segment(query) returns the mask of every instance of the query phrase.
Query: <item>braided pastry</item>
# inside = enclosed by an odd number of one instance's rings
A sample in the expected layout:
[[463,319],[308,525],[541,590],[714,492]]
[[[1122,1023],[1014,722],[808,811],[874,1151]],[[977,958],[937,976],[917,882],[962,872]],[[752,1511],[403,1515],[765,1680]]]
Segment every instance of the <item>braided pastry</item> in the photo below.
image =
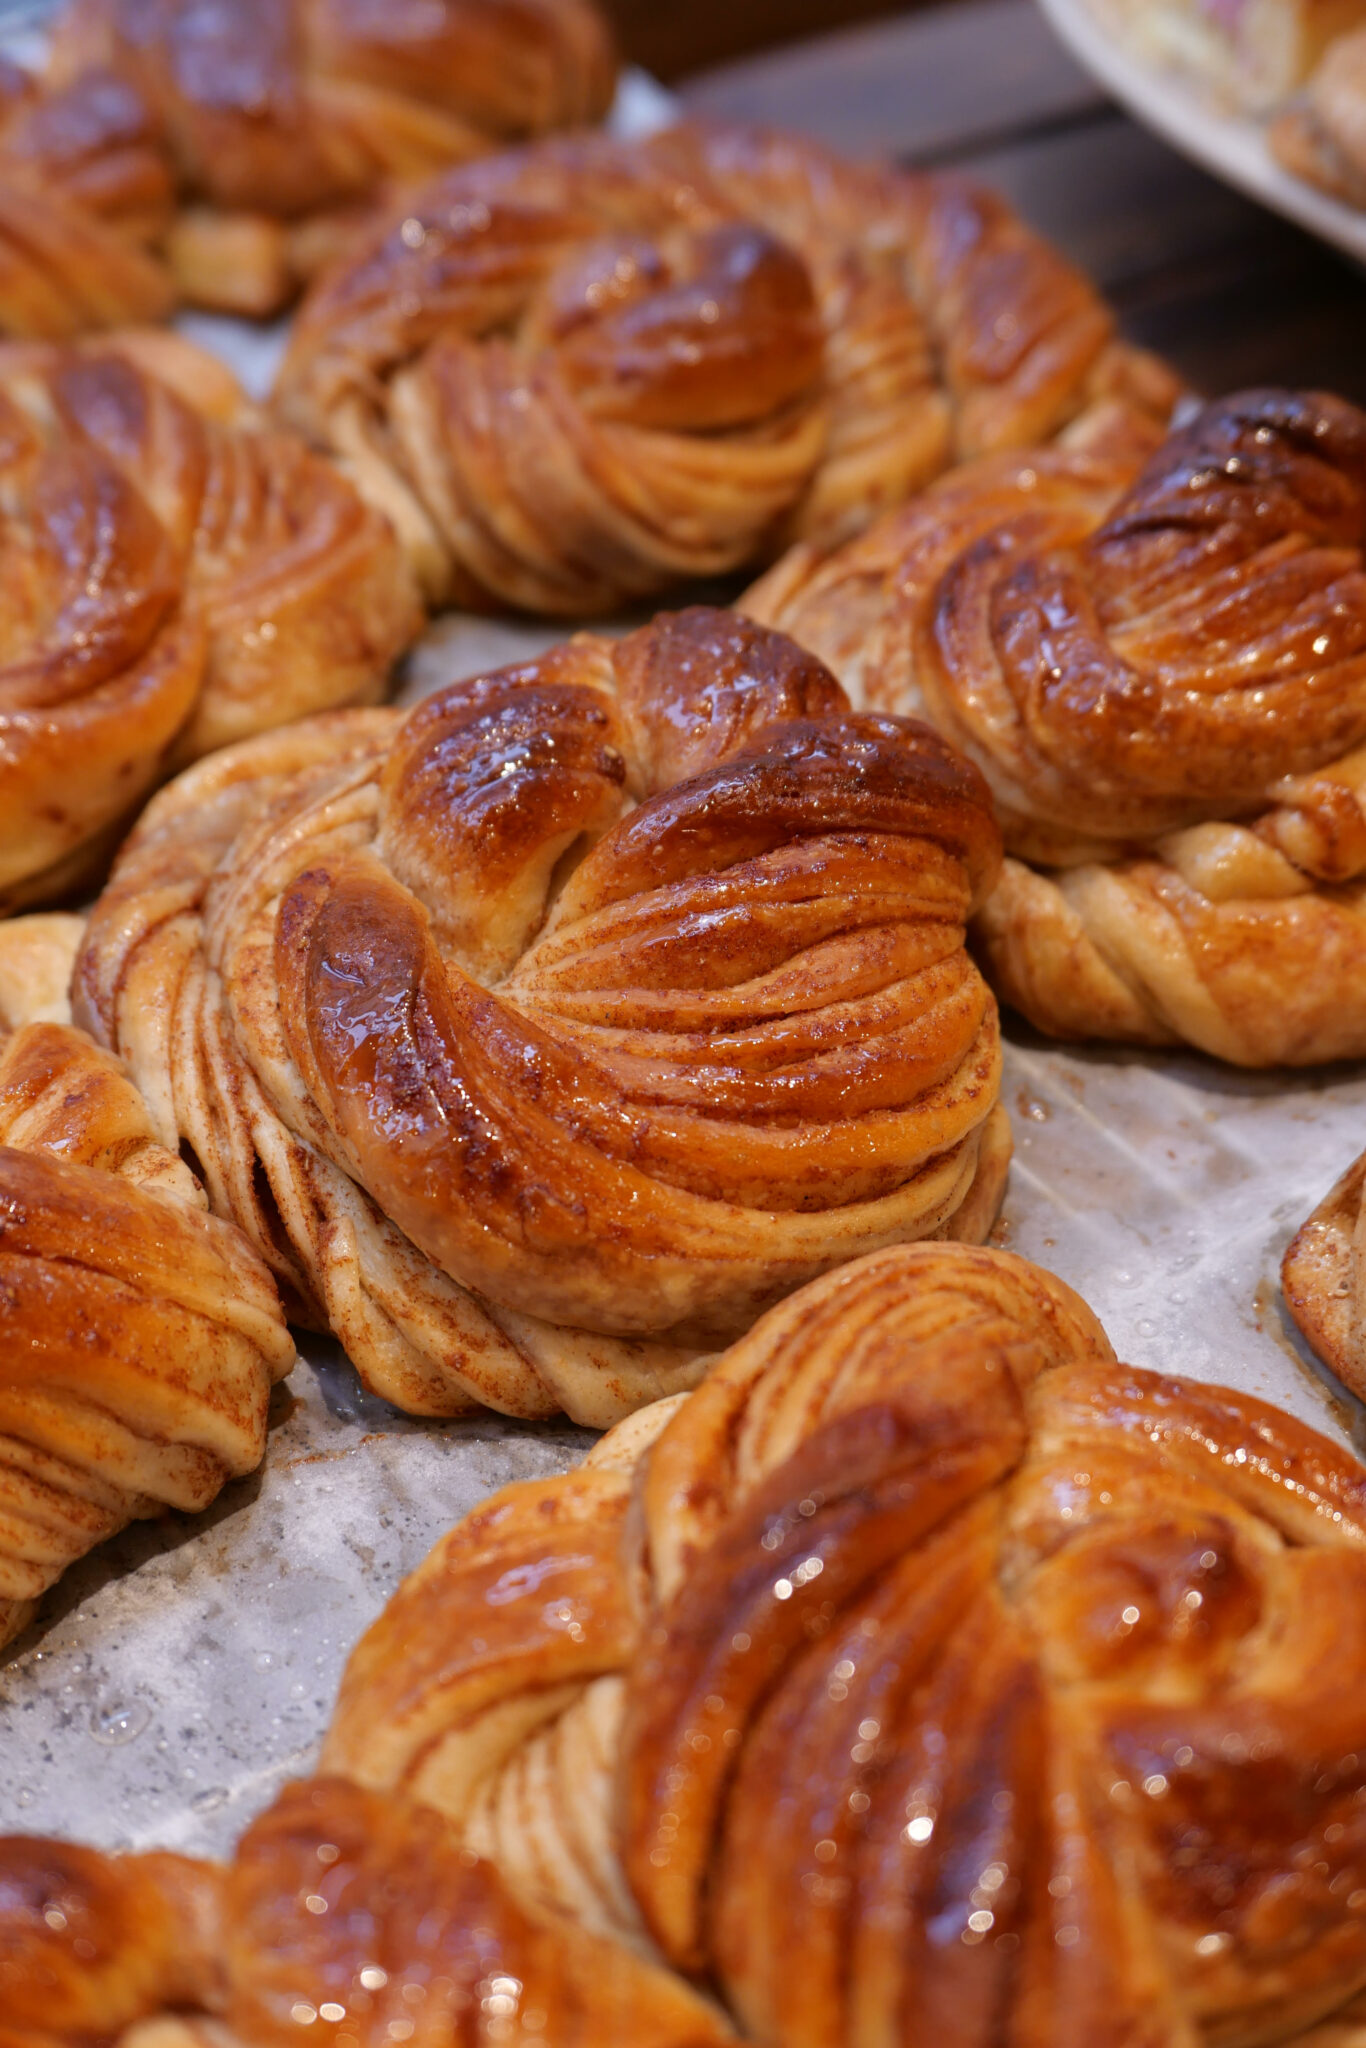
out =
[[745,2038],[796,2048],[941,2039],[957,2048],[1285,2043],[1356,1995],[1366,1976],[1366,1688],[1352,1660],[1366,1639],[1366,1475],[1348,1453],[1256,1399],[1117,1365],[1095,1320],[1059,1281],[1002,1252],[923,1246],[890,1250],[823,1278],[769,1314],[688,1399],[637,1415],[568,1477],[505,1489],[458,1526],[402,1587],[351,1657],[322,1768],[438,1807],[528,1906],[618,1938],[717,1988]]
[[295,324],[278,391],[285,413],[321,445],[344,457],[362,488],[396,520],[433,600],[588,615],[690,578],[737,569],[798,533],[838,540],[962,455],[1048,436],[1105,397],[1142,417],[1169,412],[1174,386],[1164,369],[1112,341],[1112,318],[1086,282],[993,196],[955,176],[889,173],[844,163],[806,140],[737,130],[681,127],[643,142],[558,140],[450,173],[413,196],[307,299]]
[[1366,1240],[1366,1155],[1362,1155],[1345,1171],[1297,1233],[1282,1260],[1282,1282],[1288,1308],[1309,1344],[1344,1384],[1366,1399],[1366,1262],[1362,1255]]
[[294,1356],[270,1274],[236,1229],[206,1215],[204,1194],[179,1158],[158,1144],[144,1103],[114,1058],[61,1021],[25,1021],[60,1009],[53,993],[60,961],[68,972],[80,926],[75,919],[41,918],[0,926],[0,1421],[0,1647],[29,1621],[37,1598],[77,1558],[139,1516],[206,1508],[227,1480],[255,1470],[264,1452],[269,1388],[290,1369]]
[[525,1914],[490,1865],[461,1851],[436,1815],[374,1796],[340,1779],[293,1785],[247,1833],[228,1869],[171,1854],[107,1857],[58,1841],[0,1836],[0,2048],[86,2048],[95,2041],[120,2048],[282,2048],[316,2038],[340,2048],[497,2048],[497,2044],[545,2042],[548,2048],[710,2048],[736,2038],[710,2003],[678,1979],[623,1947]]
[[342,478],[285,432],[261,430],[223,366],[173,336],[147,334],[78,347],[14,346],[0,351],[0,469],[6,573],[0,612],[0,911],[72,888],[103,860],[143,795],[173,768],[216,746],[331,705],[375,699],[421,618],[394,536]]
[[[70,1963],[75,1931],[100,1937],[107,1981],[135,1985],[104,2026],[178,2006],[224,2014],[232,2041],[274,2042],[292,1999],[379,2048],[405,1984],[432,1981],[434,1932],[463,1952],[460,1908],[432,1908],[433,1867],[470,1872],[463,1910],[486,1916],[499,2013],[552,2040],[729,2039],[687,1986],[713,1991],[742,2039],[795,2048],[943,2040],[954,2048],[1198,2048],[1359,2048],[1366,2037],[1366,1691],[1353,1660],[1366,1637],[1366,1477],[1350,1454],[1256,1399],[1119,1365],[1094,1317],[1063,1283],[1007,1253],[925,1245],[876,1253],[792,1296],[720,1360],[702,1388],[625,1421],[570,1475],[506,1488],[456,1527],[400,1589],[350,1660],[317,1781],[288,1790],[217,1881],[220,1975],[210,1981],[193,1930],[171,1944],[147,1895],[165,1881],[151,1859],[118,1863],[16,1838],[0,1846],[0,1972],[21,2016],[72,2043],[92,2023]],[[593,1964],[573,1989],[519,1969],[512,1925]],[[502,2039],[460,1965],[448,1971],[468,2042]],[[621,1972],[640,2005],[620,2033]],[[61,2007],[33,2007],[37,1983],[61,1986]],[[194,1878],[180,1881],[179,1922],[191,1918]]]
[[169,273],[146,244],[169,221],[172,193],[159,137],[143,99],[128,82],[105,72],[90,72],[60,90],[42,91],[35,80],[0,57],[0,336],[61,341],[89,329],[160,320],[170,312],[175,292]]
[[599,120],[612,100],[616,68],[609,33],[593,0],[290,0],[234,0],[210,7],[193,0],[72,0],[57,27],[47,83],[61,93],[85,91],[92,76],[134,95],[156,146],[164,187],[180,205],[165,250],[184,296],[248,315],[275,311],[336,246],[353,213],[392,183],[415,179],[523,138]]
[[1288,171],[1353,206],[1366,205],[1366,27],[1359,25],[1328,43],[1304,88],[1272,119],[1267,138],[1273,154]]
[[586,636],[529,664],[449,687],[408,713],[376,711],[319,719],[215,756],[160,794],[135,830],[93,915],[76,978],[77,1019],[128,1059],[168,1142],[192,1147],[217,1212],[238,1220],[274,1269],[295,1312],[336,1332],[368,1385],[411,1412],[454,1415],[478,1403],[528,1417],[559,1411],[600,1425],[698,1375],[698,1357],[812,1275],[872,1247],[941,1232],[980,1239],[995,1216],[1008,1159],[995,1006],[963,949],[963,920],[996,874],[1000,847],[981,780],[922,727],[851,713],[834,678],[796,647],[725,612],[695,610],[657,621],[618,644]]
[[1366,1053],[1366,420],[1346,402],[1321,395],[1258,391],[1208,405],[1137,475],[1114,455],[1047,451],[970,466],[827,562],[795,554],[743,600],[746,611],[786,630],[831,663],[861,704],[924,716],[983,770],[995,797],[1010,859],[975,928],[999,991],[1041,1029],[1057,1036],[1196,1046],[1240,1066],[1308,1065]]

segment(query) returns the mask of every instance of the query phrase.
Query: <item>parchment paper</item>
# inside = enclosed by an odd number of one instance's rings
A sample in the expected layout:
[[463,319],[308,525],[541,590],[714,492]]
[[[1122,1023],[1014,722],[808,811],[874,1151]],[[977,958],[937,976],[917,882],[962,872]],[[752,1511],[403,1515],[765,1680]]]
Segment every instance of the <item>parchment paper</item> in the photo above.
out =
[[[565,1470],[592,1439],[569,1425],[529,1427],[490,1416],[451,1425],[414,1421],[364,1395],[336,1345],[305,1338],[294,1375],[279,1392],[264,1470],[226,1490],[209,1514],[139,1525],[68,1572],[0,1673],[0,1828],[74,1835],[103,1845],[224,1851],[283,1781],[312,1765],[349,1647],[435,1539],[483,1496],[508,1481]],[[1281,1309],[1277,1266],[1288,1237],[1366,1140],[1366,1071],[1337,1069],[1310,1076],[1245,1077],[1195,1056],[1055,1049],[1009,1025],[1005,1093],[1017,1149],[998,1240],[1054,1269],[1089,1298],[1127,1361],[1236,1385],[1282,1404],[1313,1424],[1366,1446],[1364,1411],[1312,1363]],[[439,621],[407,664],[405,702],[458,677],[543,650],[564,629],[453,617]],[[191,315],[183,327],[224,354],[256,393],[267,390],[283,332]],[[620,124],[648,127],[669,103],[647,78],[627,85]]]

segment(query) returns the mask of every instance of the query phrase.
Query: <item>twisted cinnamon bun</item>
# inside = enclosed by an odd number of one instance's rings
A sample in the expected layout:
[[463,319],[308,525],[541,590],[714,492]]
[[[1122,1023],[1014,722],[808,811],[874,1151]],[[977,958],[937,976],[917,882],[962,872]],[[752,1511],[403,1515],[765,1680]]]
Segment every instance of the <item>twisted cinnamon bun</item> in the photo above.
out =
[[39,1595],[91,1547],[138,1517],[206,1508],[227,1480],[253,1471],[264,1453],[269,1389],[290,1369],[294,1355],[270,1273],[235,1228],[207,1215],[204,1194],[180,1158],[157,1142],[146,1106],[116,1059],[60,1019],[59,964],[68,974],[79,928],[75,919],[37,918],[0,926],[0,1595],[0,1648],[26,1626]]
[[105,71],[91,71],[61,89],[44,89],[29,75],[0,58],[0,335],[23,339],[64,340],[86,330],[161,320],[172,308],[175,291],[169,273],[148,245],[170,218],[172,191],[159,136],[146,104],[129,82]]
[[720,1360],[702,1388],[630,1417],[567,1476],[506,1488],[459,1524],[401,1587],[349,1663],[318,1779],[290,1790],[247,1837],[230,1872],[174,1873],[176,1911],[156,1911],[165,1866],[14,1838],[0,1845],[0,1976],[28,2048],[41,2024],[66,2048],[91,2027],[91,1982],[72,1967],[77,1932],[98,1948],[110,2027],[181,2010],[175,2041],[267,2044],[321,2019],[374,2048],[440,1983],[440,2040],[751,2041],[789,2048],[921,2042],[930,2030],[955,2047],[1192,2048],[1361,2048],[1366,2023],[1366,1688],[1353,1660],[1366,1640],[1366,1475],[1349,1453],[1256,1399],[1119,1365],[1093,1315],[1059,1280],[1005,1253],[925,1244],[882,1252],[820,1279],[775,1309]]
[[374,710],[314,720],[214,756],[160,794],[133,832],[92,918],[75,980],[77,1019],[128,1059],[168,1142],[191,1146],[217,1212],[239,1222],[275,1271],[295,1312],[336,1332],[368,1385],[412,1412],[453,1415],[481,1402],[516,1415],[568,1413],[599,1425],[698,1375],[698,1359],[810,1276],[873,1246],[944,1232],[978,1239],[991,1227],[1008,1159],[994,1003],[963,949],[963,921],[995,877],[1000,847],[981,780],[923,727],[852,712],[832,676],[788,642],[721,611],[661,617],[618,644],[585,636],[531,663],[448,687],[407,714]]
[[983,770],[995,797],[1010,859],[975,928],[999,991],[1041,1029],[1057,1036],[1196,1046],[1239,1065],[1311,1064],[1366,1053],[1366,419],[1344,400],[1265,390],[1206,405],[1139,472],[1113,456],[1046,450],[965,467],[862,540],[824,561],[795,554],[746,597],[744,607],[820,653],[868,707],[923,715]]
[[1285,1415],[1245,1396],[1118,1365],[1093,1317],[1059,1281],[1002,1252],[922,1246],[890,1250],[823,1278],[778,1308],[719,1361],[697,1394],[635,1417],[567,1477],[506,1489],[456,1528],[401,1589],[352,1655],[323,1768],[438,1807],[529,1907],[620,1938],[718,1990],[744,2038],[796,2048],[941,2038],[956,2044],[1283,2043],[1345,2007],[1366,1981],[1366,1692],[1351,1660],[1366,1637],[1366,1479],[1356,1459]]
[[373,700],[383,689],[393,660],[419,629],[418,602],[390,530],[341,477],[288,433],[262,427],[222,365],[171,335],[140,334],[76,347],[14,345],[0,351],[0,541],[5,571],[0,590],[0,911],[68,891],[97,869],[143,796],[171,770],[207,750],[328,706]]
[[287,0],[236,0],[210,7],[187,0],[72,0],[57,28],[48,84],[61,95],[89,92],[91,79],[134,98],[154,147],[164,194],[165,251],[181,293],[198,302],[252,315],[276,311],[350,230],[353,216],[383,190],[524,138],[597,121],[611,102],[616,67],[608,30],[593,0]]
[[433,600],[583,615],[771,554],[787,535],[840,539],[963,455],[1052,435],[1102,399],[1142,418],[1169,412],[1175,385],[1164,369],[1113,341],[1111,316],[1085,281],[992,195],[956,176],[900,174],[847,164],[803,139],[740,130],[681,127],[643,142],[561,139],[452,172],[413,195],[310,295],[296,320],[277,395],[288,418],[346,462],[362,488],[396,520]]

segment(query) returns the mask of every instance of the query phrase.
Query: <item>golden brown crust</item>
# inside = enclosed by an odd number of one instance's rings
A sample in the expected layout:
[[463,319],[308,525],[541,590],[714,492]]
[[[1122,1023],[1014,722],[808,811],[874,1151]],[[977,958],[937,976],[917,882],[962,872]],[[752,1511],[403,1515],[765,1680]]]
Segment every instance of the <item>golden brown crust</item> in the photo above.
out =
[[1366,418],[1345,402],[1317,394],[1253,392],[1206,407],[1141,469],[1117,449],[1043,450],[968,467],[826,562],[803,554],[778,567],[743,603],[829,660],[860,702],[927,717],[991,782],[1011,859],[976,928],[1000,992],[1051,1034],[1194,1045],[1241,1065],[1312,1064],[1366,1052],[1366,811]]
[[446,2042],[493,2044],[514,2024],[554,2042],[701,2044],[739,2038],[790,2048],[865,2048],[935,2030],[956,2048],[1169,2047],[1356,2048],[1366,2014],[1365,1472],[1350,1454],[1253,1398],[1119,1365],[1091,1312],[1056,1278],[1004,1252],[920,1245],[881,1253],[822,1278],[775,1310],[718,1362],[702,1389],[621,1424],[575,1473],[503,1491],[452,1531],[397,1593],[350,1660],[319,1779],[289,1788],[244,1839],[227,1873],[200,1872],[177,1979],[153,1913],[155,1870],[20,1840],[0,1844],[0,1958],[31,2002],[38,1955],[67,2001],[17,2037],[23,2048],[77,2048],[89,2020],[66,1926],[32,1925],[53,1887],[23,1878],[56,1860],[123,2004],[186,2030],[135,2035],[125,2048],[265,2047],[321,2020],[377,2048],[418,2004]]
[[290,1369],[294,1355],[270,1276],[238,1231],[204,1214],[202,1192],[183,1163],[157,1143],[144,1103],[116,1060],[65,1024],[32,1022],[0,1041],[0,1288],[6,1338],[0,1368],[0,1644],[26,1624],[34,1601],[74,1559],[139,1515],[206,1507],[226,1481],[253,1470],[263,1455],[270,1385]]
[[438,598],[579,615],[760,558],[797,534],[834,543],[935,475],[956,456],[1052,435],[1102,396],[1140,412],[1172,403],[1166,374],[1128,372],[1107,311],[1087,284],[992,195],[952,175],[910,176],[851,165],[796,137],[685,125],[643,142],[558,140],[451,173],[412,195],[319,285],[299,313],[280,380],[280,402],[297,425],[346,460],[359,483],[394,516],[429,591]]
[[956,1229],[960,1210],[985,1233],[1004,1175],[995,1009],[963,950],[963,920],[995,876],[999,845],[979,780],[922,728],[850,712],[833,678],[791,644],[722,611],[662,617],[622,643],[583,638],[524,666],[449,687],[408,714],[354,714],[215,757],[148,807],[92,920],[76,978],[78,1018],[128,1057],[166,1132],[194,1148],[216,1209],[240,1221],[296,1297],[338,1332],[368,1383],[417,1412],[450,1413],[479,1399],[514,1413],[569,1412],[601,1423],[695,1378],[698,1356],[815,1272],[874,1245]]
[[[360,0],[237,0],[229,7],[207,9],[178,0],[71,0],[58,25],[46,79],[12,86],[13,114],[0,133],[0,181],[9,162],[17,179],[56,184],[60,200],[125,258],[159,280],[162,306],[126,309],[122,318],[149,318],[166,309],[173,290],[199,303],[257,316],[277,311],[388,190],[531,135],[596,122],[611,102],[616,66],[607,28],[592,0],[400,0],[379,9]],[[137,237],[157,241],[171,274],[134,245]],[[109,321],[78,317],[68,326],[18,329],[49,334]]]
[[1282,1280],[1287,1306],[1309,1344],[1346,1386],[1366,1397],[1366,1296],[1366,1263],[1362,1255],[1366,1239],[1366,1208],[1363,1204],[1363,1189],[1366,1184],[1366,1154],[1346,1170],[1297,1233],[1283,1257]]
[[[1005,1253],[921,1246],[886,1252],[827,1276],[771,1312],[629,1456],[498,1497],[447,1538],[363,1639],[344,1680],[325,1763],[390,1793],[421,1793],[536,1907],[601,1927],[717,1984],[745,2037],[800,2048],[907,2038],[912,2013],[964,2048],[1000,2039],[1003,2014],[1019,2044],[1349,2042],[1366,1969],[1363,1704],[1355,1655],[1366,1592],[1366,1473],[1347,1452],[1251,1397],[1116,1365],[1097,1323],[1061,1283]],[[617,1601],[598,1550],[592,1598],[575,1599],[589,1496],[621,1498]]]
[[287,2048],[308,2026],[327,2039],[373,2048],[413,2039],[453,2048],[490,2048],[509,2040],[545,2040],[560,2048],[595,2048],[608,2041],[638,2048],[715,2048],[736,2038],[711,2004],[676,1978],[614,1944],[533,1919],[518,1906],[491,1866],[460,1850],[435,1814],[373,1796],[342,1780],[322,1778],[289,1787],[243,1838],[227,1870],[166,1856],[110,1857],[52,1842],[0,1837],[0,2042],[7,2048],[78,2048],[119,2037],[123,2048]]
[[71,889],[96,870],[139,799],[172,767],[214,746],[336,703],[366,701],[381,693],[392,660],[418,629],[417,603],[390,531],[343,480],[288,434],[263,430],[223,367],[174,336],[141,334],[76,348],[17,345],[0,351],[0,422],[7,577],[0,609],[0,907],[8,909]]

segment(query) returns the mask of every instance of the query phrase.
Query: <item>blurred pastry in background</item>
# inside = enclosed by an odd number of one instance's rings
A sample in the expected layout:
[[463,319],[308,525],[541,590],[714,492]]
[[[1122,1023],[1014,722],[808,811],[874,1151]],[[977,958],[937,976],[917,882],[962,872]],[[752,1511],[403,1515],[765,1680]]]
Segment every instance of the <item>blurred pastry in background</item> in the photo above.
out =
[[1116,32],[1136,55],[1156,67],[1180,71],[1202,82],[1216,98],[1255,113],[1265,113],[1304,83],[1333,39],[1366,20],[1366,0],[1090,0],[1095,16]]
[[[35,78],[6,65],[0,75],[0,332],[45,337],[164,315],[174,300],[256,317],[280,311],[389,190],[520,140],[599,121],[612,101],[617,67],[611,36],[593,0],[250,0],[71,0],[54,25],[47,68]],[[45,305],[7,314],[4,265],[8,240],[68,303],[62,325]],[[33,193],[38,214],[25,225],[17,194]]]
[[1177,385],[1162,365],[1115,339],[1113,316],[1090,284],[995,195],[955,174],[904,174],[848,163],[801,137],[683,125],[643,141],[555,140],[446,174],[409,198],[313,290],[296,317],[276,396],[284,416],[342,462],[364,492],[393,518],[433,603],[590,617],[688,581],[759,564],[796,537],[837,542],[965,456],[1048,438],[1099,407],[1166,424]]
[[1356,206],[1366,206],[1366,30],[1366,25],[1332,43],[1301,93],[1279,113],[1268,132],[1271,148],[1284,167],[1325,191]]
[[77,344],[11,343],[0,356],[0,910],[59,899],[94,880],[146,793],[175,769],[210,749],[334,705],[374,702],[422,621],[414,585],[390,527],[334,468],[254,410],[222,363],[169,332],[143,331]]

